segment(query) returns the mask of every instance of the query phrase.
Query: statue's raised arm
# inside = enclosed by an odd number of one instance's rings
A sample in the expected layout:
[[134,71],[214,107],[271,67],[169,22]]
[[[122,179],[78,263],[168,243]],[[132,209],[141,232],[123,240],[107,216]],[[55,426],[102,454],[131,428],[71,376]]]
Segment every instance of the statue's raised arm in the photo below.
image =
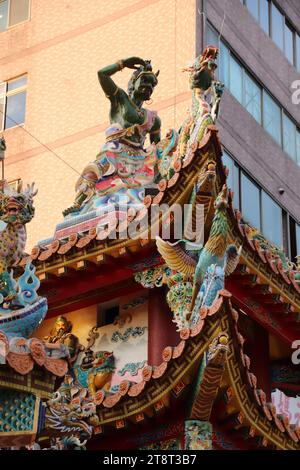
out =
[[[132,57],[118,61],[114,64],[104,67],[98,71],[98,78],[101,86],[106,96],[111,101],[110,120],[111,123],[118,123],[123,129],[122,138],[125,132],[127,138],[134,143],[138,143],[143,146],[146,135],[150,133],[150,141],[157,143],[160,139],[160,120],[156,113],[153,120],[154,113],[143,108],[143,103],[151,98],[151,96],[157,83],[157,77],[159,72],[153,73],[152,69],[151,62],[137,57]],[[125,68],[135,69],[129,81],[128,86],[128,93],[117,86],[111,76]]]
[[131,57],[131,58],[120,60],[113,64],[107,66],[103,68],[98,71],[98,76],[99,82],[106,96],[111,100],[115,97],[119,90],[118,86],[115,83],[110,77],[119,71],[120,71],[124,68],[138,69],[141,64],[144,68],[147,65],[143,59],[136,57]]
[[[155,175],[155,167],[157,159],[156,148],[152,145],[145,149],[145,138],[149,135],[151,145],[159,142],[161,137],[160,132],[161,122],[156,112],[143,107],[144,102],[149,100],[158,82],[158,70],[155,74],[152,69],[151,61],[142,59],[138,57],[130,57],[98,70],[98,78],[101,86],[106,96],[110,101],[110,125],[105,133],[106,141],[98,155],[95,161],[86,166],[76,185],[76,197],[75,204],[64,212],[64,215],[87,212],[95,208],[95,200],[99,204],[106,204],[114,193],[114,200],[118,196],[125,194],[133,201],[142,202],[142,195],[141,188],[153,183]],[[125,68],[135,69],[128,83],[127,93],[115,83],[111,76]]]

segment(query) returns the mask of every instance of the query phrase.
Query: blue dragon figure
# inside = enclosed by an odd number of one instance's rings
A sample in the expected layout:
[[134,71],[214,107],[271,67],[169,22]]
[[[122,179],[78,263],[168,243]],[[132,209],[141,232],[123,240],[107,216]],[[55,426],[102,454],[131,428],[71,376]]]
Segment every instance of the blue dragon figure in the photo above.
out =
[[42,322],[47,312],[47,299],[38,296],[37,291],[40,285],[39,280],[35,274],[35,268],[29,261],[25,267],[24,272],[16,282],[13,276],[13,270],[6,274],[9,281],[9,287],[13,293],[12,301],[9,303],[3,302],[4,296],[3,286],[2,285],[0,296],[0,330],[4,332],[7,336],[16,336],[28,338]]

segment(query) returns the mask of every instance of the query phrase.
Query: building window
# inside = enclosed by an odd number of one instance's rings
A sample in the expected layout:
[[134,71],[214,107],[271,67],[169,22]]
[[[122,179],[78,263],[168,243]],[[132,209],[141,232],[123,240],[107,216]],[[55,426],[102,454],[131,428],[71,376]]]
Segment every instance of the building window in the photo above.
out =
[[260,0],[260,24],[265,33],[269,35],[269,1],[267,0]]
[[264,99],[263,106],[264,113],[263,114],[263,124],[265,129],[274,139],[281,146],[281,111],[280,107],[276,104],[269,94],[264,91],[263,95]]
[[29,14],[30,0],[2,0],[0,3],[0,32],[4,31],[8,28],[28,20],[29,18]]
[[261,89],[251,77],[245,72],[244,77],[244,105],[248,112],[255,118],[257,122],[261,124]]
[[262,191],[261,198],[262,220],[262,231],[266,238],[275,244],[279,247],[283,246],[282,245],[282,210],[279,205],[275,203],[275,202],[269,195]]
[[220,46],[219,67],[219,74],[220,80],[228,89],[230,85],[229,78],[229,74],[230,54],[229,50],[225,45],[225,44],[221,42]]
[[242,103],[243,99],[242,100],[243,95],[242,82],[242,68],[238,62],[234,59],[232,55],[230,57],[230,91],[233,96],[241,103]]
[[[266,90],[262,88],[255,78],[236,59],[233,52],[221,40],[220,45],[219,68],[219,78],[225,85],[230,92],[263,127],[294,161],[300,165],[299,130],[294,122],[285,116],[285,112],[283,108],[276,103]],[[207,31],[208,37],[213,40],[217,41],[218,37],[213,27],[208,24]]]
[[27,75],[14,79],[0,84],[0,130],[6,129],[25,123],[26,96],[27,80]]
[[1,1],[0,4],[0,32],[4,31],[7,29],[8,21],[8,0],[4,1]]
[[261,26],[268,35],[269,35],[269,0],[243,0],[245,1],[241,3],[244,3],[247,7],[249,11],[256,20],[256,21],[260,23]]
[[259,21],[259,0],[246,0],[246,4],[249,11],[256,20]]
[[242,215],[246,222],[252,225],[256,228],[260,230],[260,192],[258,186],[255,184],[242,172],[241,175],[241,209]]
[[272,26],[271,28],[272,34],[272,38],[276,45],[283,51],[284,47],[284,18],[283,16],[276,6],[272,3],[271,6],[271,15],[272,23],[271,21]]
[[296,160],[296,127],[292,121],[284,114],[283,115],[283,148],[284,150],[291,158]]
[[8,185],[12,188],[17,191],[18,188],[21,183],[21,178],[17,178],[19,179],[12,180],[8,182]]
[[293,32],[290,27],[286,24],[285,23],[285,27],[284,32],[285,32],[284,39],[284,44],[285,54],[290,63],[292,64],[296,63],[294,61],[294,43],[293,45],[294,38],[293,40],[294,35]]
[[207,24],[206,37],[206,45],[212,45],[217,46],[218,42],[218,36],[214,29],[209,26],[211,25]]
[[[289,25],[289,22],[272,1],[268,0],[245,0],[241,2],[246,5],[252,16],[257,20],[264,31],[271,36],[276,45],[283,51],[290,63],[297,67],[298,71],[300,71],[300,39],[296,29]],[[295,55],[294,52],[294,42],[295,44]]]
[[[238,164],[228,152],[224,148],[222,159],[224,164],[229,171],[227,178],[228,187],[234,191],[233,206],[236,209],[241,209],[242,215],[244,222],[260,230],[263,235],[271,242],[286,252],[290,258],[294,261],[298,250],[300,256],[300,225],[296,223],[294,219],[282,209],[283,208],[257,184],[251,178]],[[290,227],[288,231],[288,218]],[[241,208],[240,207],[239,198],[241,201]]]

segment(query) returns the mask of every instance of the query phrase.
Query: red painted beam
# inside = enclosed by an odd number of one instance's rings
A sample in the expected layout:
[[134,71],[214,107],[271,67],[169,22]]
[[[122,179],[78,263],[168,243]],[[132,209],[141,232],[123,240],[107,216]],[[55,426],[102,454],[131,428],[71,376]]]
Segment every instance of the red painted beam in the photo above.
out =
[[148,348],[148,365],[157,366],[162,363],[162,352],[166,346],[176,346],[180,343],[180,338],[179,334],[176,330],[176,326],[174,322],[172,322],[173,316],[172,312],[171,312],[166,300],[166,290],[163,286],[159,288],[154,288],[149,290],[149,300],[148,329],[149,333]]
[[87,307],[91,305],[99,304],[122,296],[139,292],[143,289],[138,283],[134,283],[128,287],[127,282],[125,287],[119,284],[115,285],[115,290],[108,292],[100,290],[97,296],[94,291],[93,293],[90,292],[82,298],[68,299],[67,303],[56,304],[49,309],[47,313],[47,319],[50,318],[65,314],[72,311],[82,309]]
[[281,320],[278,315],[273,314],[271,305],[268,309],[258,300],[257,296],[253,295],[251,289],[242,287],[236,280],[230,277],[226,279],[225,286],[228,291],[232,293],[234,303],[248,315],[259,323],[270,332],[280,338],[281,340],[290,345],[295,340],[299,339],[299,333],[295,332],[295,327],[287,325],[284,319]]

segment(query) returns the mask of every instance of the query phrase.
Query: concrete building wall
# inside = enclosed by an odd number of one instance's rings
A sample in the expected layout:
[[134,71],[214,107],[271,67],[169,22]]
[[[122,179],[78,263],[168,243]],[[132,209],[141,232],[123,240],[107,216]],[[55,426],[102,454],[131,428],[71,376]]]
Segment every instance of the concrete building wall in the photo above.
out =
[[[62,218],[61,211],[71,205],[74,198],[74,185],[85,164],[94,159],[104,141],[103,132],[108,124],[109,103],[98,84],[97,71],[104,66],[126,57],[137,56],[152,60],[153,67],[160,70],[159,83],[153,95],[153,104],[148,107],[158,110],[162,121],[163,135],[169,127],[178,127],[184,118],[190,99],[187,76],[179,70],[195,57],[195,0],[180,1],[176,0],[96,0],[31,0],[31,19],[0,34],[0,81],[8,80],[24,73],[28,73],[28,82],[25,125],[5,130],[4,135],[7,142],[6,177],[9,181],[21,177],[25,183],[35,181],[39,191],[36,197],[36,217],[28,226],[28,250],[41,239],[53,235],[55,226]],[[132,71],[124,70],[115,76],[118,85],[125,88]],[[75,169],[68,166],[41,144],[45,144]],[[38,141],[26,133],[24,129],[36,137]]]
[[[281,148],[238,102],[233,96],[225,92],[221,107],[220,118],[218,122],[222,143],[266,190],[300,222],[300,216],[299,191],[300,167],[284,153]],[[251,72],[271,93],[300,125],[300,106],[292,103],[292,92],[291,85],[294,80],[299,80],[300,76],[296,69],[289,62],[270,37],[266,35],[260,26],[243,5],[240,0],[200,0],[198,4],[200,8],[204,8],[208,20],[219,32],[221,27],[225,13],[225,18],[222,35],[233,51]],[[296,0],[277,0],[293,24],[299,27],[300,21],[300,3]],[[198,21],[198,35],[201,35],[201,22]],[[281,196],[278,191],[280,187],[286,191]]]

